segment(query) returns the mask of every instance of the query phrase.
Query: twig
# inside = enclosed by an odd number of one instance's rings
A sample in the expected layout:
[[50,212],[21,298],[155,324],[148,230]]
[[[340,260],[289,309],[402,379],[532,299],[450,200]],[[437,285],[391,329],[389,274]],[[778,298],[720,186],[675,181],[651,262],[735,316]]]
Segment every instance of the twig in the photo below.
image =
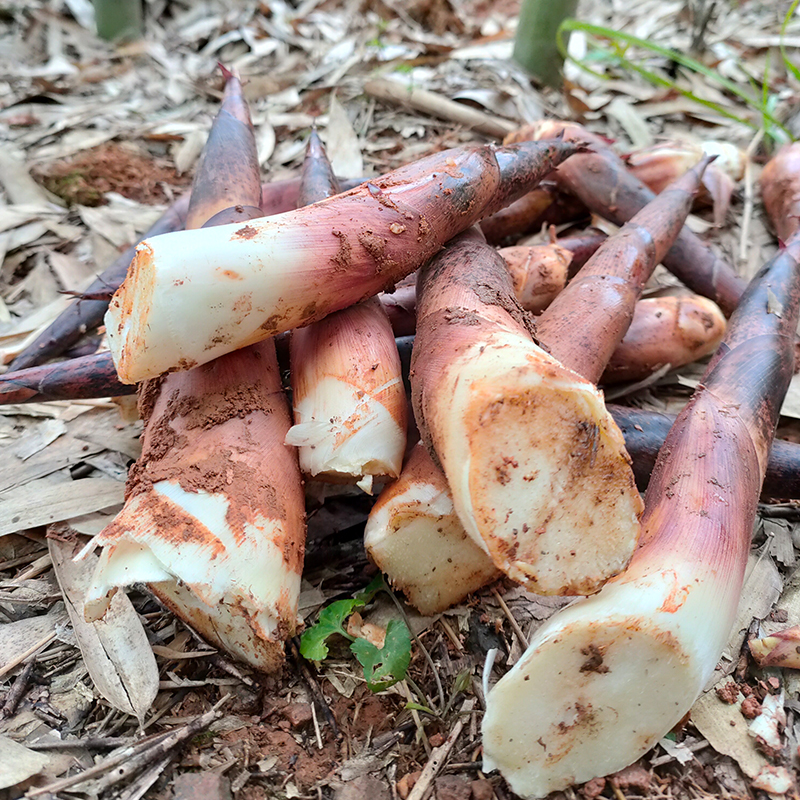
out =
[[250,688],[257,688],[256,682],[251,678],[240,671],[238,667],[223,657],[218,653],[211,653],[209,660],[211,664],[235,677]]
[[311,692],[314,700],[316,702],[333,732],[336,740],[340,738],[341,734],[337,724],[336,720],[312,671],[308,664],[301,654],[299,648],[299,638],[293,637],[289,642],[291,653],[300,672]]
[[10,584],[18,584],[25,580],[33,578],[46,571],[52,564],[51,556],[48,552],[34,561],[27,569],[12,580]]
[[[424,747],[427,756],[430,757],[432,753],[432,749],[428,740],[427,735],[417,709],[411,708],[410,712],[417,730],[418,736]],[[407,680],[403,680],[397,684],[409,703],[415,703],[414,698],[407,684]]]
[[26,743],[26,747],[35,751],[82,749],[112,749],[120,747],[128,747],[137,744],[137,740],[130,737],[89,737],[84,739],[43,741],[31,743]]
[[[42,787],[37,787],[29,791],[27,797],[33,797],[48,793],[55,793],[84,782],[96,776],[105,775],[92,786],[94,792],[98,793],[131,774],[146,764],[164,755],[187,739],[201,731],[217,718],[219,707],[229,699],[231,695],[225,695],[212,709],[178,730],[163,733],[129,747],[124,748],[94,766],[75,775],[64,778]],[[112,770],[112,774],[105,774]]]
[[19,675],[14,680],[6,696],[4,704],[0,712],[0,716],[8,718],[13,714],[27,689],[36,664],[36,659],[32,658]]
[[315,703],[311,703],[312,718],[318,749],[322,750],[324,745],[323,744],[319,723],[317,716],[316,707]]
[[746,149],[745,154],[744,185],[744,202],[741,233],[739,247],[739,265],[743,264],[747,261],[748,250],[749,230],[754,206],[752,164],[752,156],[762,140],[765,130],[761,128],[757,132]]
[[460,654],[464,652],[464,648],[458,637],[448,622],[444,617],[441,617],[439,621],[445,632]]
[[148,748],[172,735],[172,732],[167,731],[148,738],[137,743],[123,748],[109,755],[102,761],[80,773],[64,778],[42,787],[37,787],[28,791],[27,797],[33,797],[43,794],[58,792],[83,782],[96,775],[100,775],[122,763],[144,749]]
[[494,587],[491,591],[500,605],[521,645],[523,650],[526,650],[528,646],[528,641],[516,620],[502,597]]
[[658,382],[662,378],[672,369],[672,365],[668,363],[662,366],[654,372],[639,381],[622,385],[618,387],[610,387],[604,391],[606,401],[619,398],[639,391]]
[[475,700],[471,698],[464,701],[461,708],[458,719],[444,744],[434,749],[419,778],[412,789],[407,800],[422,800],[424,794],[443,765],[454,746],[463,729],[465,722],[464,714],[472,710]]
[[189,723],[182,728],[174,731],[168,736],[151,747],[133,756],[111,772],[106,774],[91,785],[91,793],[103,796],[103,792],[123,780],[131,776],[147,765],[166,756],[171,757],[174,749],[206,728],[220,715],[218,708],[229,699],[230,695],[227,695],[210,710]]
[[159,720],[169,711],[186,697],[189,692],[189,688],[184,689],[179,689],[165,705],[163,708],[158,711],[148,720],[143,724],[143,730],[146,730]]
[[56,636],[56,632],[52,631],[37,643],[11,661],[4,665],[0,670],[0,679],[28,658],[33,655],[52,641]]
[[174,754],[169,752],[162,760],[155,764],[148,770],[141,775],[133,782],[129,786],[123,793],[119,795],[118,800],[140,800],[157,779],[172,759]]
[[417,111],[459,124],[492,137],[502,138],[517,127],[516,123],[496,117],[426,90],[408,86],[388,79],[375,79],[365,83],[364,90],[367,94],[387,102],[402,105]]
[[0,563],[0,571],[5,571],[15,567],[28,564],[38,559],[41,555],[41,551],[36,551],[35,553],[31,553],[12,559]]

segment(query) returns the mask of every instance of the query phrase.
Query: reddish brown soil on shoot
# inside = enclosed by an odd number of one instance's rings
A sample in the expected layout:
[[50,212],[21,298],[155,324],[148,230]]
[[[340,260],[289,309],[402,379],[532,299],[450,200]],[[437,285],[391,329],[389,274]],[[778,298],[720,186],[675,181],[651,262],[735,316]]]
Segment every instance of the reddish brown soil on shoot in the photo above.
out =
[[166,159],[157,159],[128,145],[111,142],[79,153],[72,158],[37,167],[33,171],[34,177],[50,191],[67,201],[71,205],[99,206],[105,203],[105,193],[115,192],[138,202],[148,204],[159,204],[168,202],[170,198],[164,187],[165,184],[177,189],[188,186],[191,181],[191,175],[179,175]]

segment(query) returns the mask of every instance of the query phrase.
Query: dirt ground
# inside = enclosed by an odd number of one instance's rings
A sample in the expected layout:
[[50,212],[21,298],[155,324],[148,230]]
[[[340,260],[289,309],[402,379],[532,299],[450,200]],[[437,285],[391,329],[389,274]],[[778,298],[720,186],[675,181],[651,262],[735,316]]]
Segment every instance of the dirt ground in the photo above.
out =
[[[758,197],[758,173],[782,139],[800,134],[800,83],[782,57],[799,64],[800,20],[788,1],[584,0],[579,19],[692,55],[726,84],[635,45],[623,55],[640,70],[596,49],[587,33],[573,36],[563,91],[537,87],[510,58],[519,7],[517,0],[322,0],[243,2],[147,0],[144,40],[113,47],[95,37],[89,0],[26,0],[0,6],[0,361],[7,366],[54,318],[188,186],[222,93],[218,60],[241,74],[255,125],[263,181],[297,175],[312,124],[317,125],[339,176],[375,175],[440,149],[493,138],[452,121],[445,108],[425,113],[377,99],[364,87],[368,81],[386,77],[459,101],[513,127],[546,115],[575,119],[613,141],[620,154],[667,139],[728,141],[748,153],[747,165],[722,225],[716,225],[710,209],[698,210],[688,224],[749,279],[778,247]],[[439,616],[426,618],[401,602],[402,613],[385,595],[364,616],[380,620],[402,616],[416,635],[407,679],[379,694],[371,693],[345,641],[333,641],[331,655],[319,666],[305,661],[291,645],[283,671],[268,677],[226,659],[137,586],[115,632],[88,632],[73,617],[75,588],[87,579],[62,565],[119,511],[126,472],[138,455],[141,427],[130,399],[0,405],[0,798],[287,798],[353,800],[510,800],[514,796],[498,773],[482,773],[480,723],[485,701],[481,678],[488,651],[499,651],[490,684],[521,656],[526,640],[563,602],[533,595],[502,581]],[[800,623],[800,511],[794,498],[766,498],[760,507],[737,625],[707,691],[683,721],[651,751],[622,772],[555,794],[566,799],[796,796],[800,764],[800,671],[757,668],[746,642]],[[353,596],[376,575],[360,544],[370,503],[362,494],[317,490],[309,501],[309,538],[299,611],[309,625],[329,602]],[[704,367],[692,365],[607,393],[617,402],[675,413],[685,404]],[[793,380],[778,436],[800,443],[800,383]],[[152,650],[158,669],[158,696],[145,704],[135,678]],[[103,635],[134,638],[142,634],[130,656],[116,659]],[[747,730],[769,708],[769,741]],[[654,291],[676,282],[660,268],[648,287]],[[101,340],[90,334],[72,354],[94,350]],[[660,76],[655,85],[641,70]]]

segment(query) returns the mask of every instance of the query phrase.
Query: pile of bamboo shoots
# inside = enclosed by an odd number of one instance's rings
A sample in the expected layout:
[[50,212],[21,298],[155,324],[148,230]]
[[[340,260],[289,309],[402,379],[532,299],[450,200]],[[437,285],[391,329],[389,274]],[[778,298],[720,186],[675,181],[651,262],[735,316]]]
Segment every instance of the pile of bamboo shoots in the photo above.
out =
[[[669,144],[619,157],[604,140],[571,123],[542,121],[512,134],[502,146],[464,147],[435,154],[382,176],[339,183],[313,130],[299,180],[261,186],[253,128],[237,77],[225,72],[226,91],[190,192],[97,283],[117,290],[72,307],[0,377],[1,403],[137,393],[144,427],[142,456],[130,472],[123,511],[84,548],[103,551],[86,603],[87,614],[101,618],[114,591],[139,582],[209,641],[265,672],[280,666],[285,641],[295,633],[305,534],[303,478],[353,484],[378,494],[364,532],[367,554],[411,604],[426,615],[442,611],[503,575],[538,594],[584,596],[541,626],[525,654],[489,692],[483,726],[485,767],[498,769],[520,796],[535,797],[618,770],[642,755],[688,711],[716,664],[734,621],[759,496],[800,497],[799,446],[771,440],[792,371],[800,298],[800,166],[796,147],[783,151],[763,173],[764,200],[784,247],[748,286],[684,224],[695,202],[711,203],[716,224],[723,224],[743,155],[725,144]],[[601,386],[648,379],[716,352],[695,394],[678,418],[606,404]],[[70,347],[106,308],[107,352],[54,363],[42,363]],[[692,291],[642,298],[654,269],[661,262]],[[547,223],[572,223],[569,234],[532,244],[521,237]],[[592,213],[621,227],[612,235],[574,226]]]

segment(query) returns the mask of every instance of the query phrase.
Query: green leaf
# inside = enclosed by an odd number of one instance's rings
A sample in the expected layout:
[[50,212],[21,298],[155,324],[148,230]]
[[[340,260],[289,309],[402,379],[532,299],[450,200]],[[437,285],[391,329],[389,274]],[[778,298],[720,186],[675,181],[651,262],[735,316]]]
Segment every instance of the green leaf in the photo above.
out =
[[[626,57],[628,47],[638,47],[660,56],[700,75],[715,83],[761,114],[765,121],[788,137],[789,132],[767,107],[762,97],[745,92],[737,84],[721,75],[715,70],[692,58],[672,49],[660,46],[627,33],[573,19],[565,19],[560,25],[556,35],[557,46],[563,57],[572,61],[585,71],[602,80],[609,80],[607,76],[592,69],[585,64],[589,59],[575,59],[568,54],[565,39],[565,33],[580,31],[586,34],[592,45],[621,66],[634,71],[653,84],[676,91],[683,96],[728,118],[736,120],[752,128],[759,127],[750,120],[734,113],[718,103],[703,98],[633,61]],[[609,40],[614,52],[603,47],[597,38]],[[620,43],[625,45],[624,50]]]
[[352,643],[351,649],[362,666],[368,687],[373,692],[381,691],[404,679],[410,662],[411,652],[411,640],[410,633],[405,623],[399,620],[391,620],[387,627],[383,648],[379,649],[366,639],[358,639]]
[[332,635],[339,634],[353,642],[353,637],[348,634],[344,627],[344,622],[356,607],[365,605],[364,601],[357,598],[355,599],[335,601],[321,611],[317,623],[302,634],[300,642],[300,652],[304,658],[314,661],[323,661],[330,651],[325,641]]
[[783,21],[780,33],[780,51],[786,68],[793,74],[796,79],[800,80],[800,69],[798,69],[787,55],[784,43],[784,37],[790,21],[796,10],[800,0],[794,0],[789,9]]
[[355,598],[360,601],[362,605],[368,604],[378,592],[386,589],[386,585],[382,574],[380,572],[370,583],[369,585],[355,595]]
[[455,679],[453,687],[452,694],[455,695],[461,692],[465,692],[471,685],[472,672],[472,668],[467,668],[459,672]]
[[407,710],[415,710],[432,715],[433,716],[437,716],[436,712],[432,709],[427,706],[414,702],[407,702],[404,707]]

